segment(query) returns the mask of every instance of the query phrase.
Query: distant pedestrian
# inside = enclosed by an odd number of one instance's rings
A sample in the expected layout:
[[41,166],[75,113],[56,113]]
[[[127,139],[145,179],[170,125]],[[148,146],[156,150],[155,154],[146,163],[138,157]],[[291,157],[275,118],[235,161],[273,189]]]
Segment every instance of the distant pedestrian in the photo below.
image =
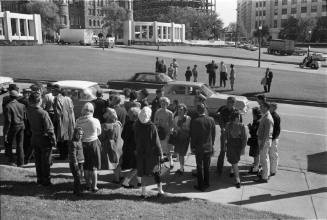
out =
[[94,118],[97,118],[100,122],[101,124],[105,122],[104,121],[103,115],[108,104],[106,100],[103,99],[103,94],[102,90],[97,90],[96,93],[96,99],[92,100],[92,104],[94,105]]
[[147,98],[149,94],[148,90],[144,88],[140,91],[139,96],[139,102],[141,105],[141,109],[146,106],[149,106],[148,98]]
[[266,76],[267,80],[266,84],[267,88],[267,92],[270,92],[272,80],[273,78],[273,72],[268,68],[269,71],[265,73],[268,75]]
[[209,172],[211,157],[213,153],[213,147],[215,140],[215,124],[214,119],[210,117],[205,115],[205,104],[201,104],[196,107],[199,116],[191,121],[190,127],[191,149],[193,153],[195,153],[197,169],[197,185],[194,186],[194,188],[201,191],[205,191],[210,185],[209,176]]
[[167,71],[167,67],[164,60],[161,60],[160,67],[160,71],[161,73],[165,73],[165,75]]
[[172,62],[168,68],[168,73],[167,71],[168,76],[172,79],[174,79],[174,71],[173,64]]
[[77,127],[74,130],[73,137],[71,141],[70,140],[68,145],[69,157],[69,161],[70,169],[73,175],[74,179],[74,191],[73,189],[74,194],[79,195],[80,195],[83,190],[82,189],[81,183],[81,179],[83,175],[84,154],[83,152],[82,139],[84,133],[82,129],[83,128]]
[[155,72],[159,72],[160,66],[160,64],[159,57],[156,57],[155,68]]
[[223,61],[221,61],[220,66],[220,86],[221,88],[223,84],[224,88],[226,87],[226,82],[228,78],[227,69],[227,68]]
[[235,71],[234,66],[232,63],[230,66],[231,71],[230,69],[230,83],[231,89],[233,92],[234,88],[235,75]]
[[160,98],[163,97],[164,93],[163,89],[161,88],[160,88],[156,90],[156,96],[154,100],[152,101],[151,106],[152,113],[151,120],[154,121],[154,117],[157,110],[161,107]]
[[239,163],[241,154],[244,154],[245,147],[247,142],[247,138],[246,131],[244,124],[240,122],[240,113],[236,110],[234,111],[233,111],[230,118],[230,122],[227,123],[226,128],[227,158],[228,162],[232,164],[232,168],[235,176],[236,184],[236,188],[240,188],[241,183],[240,178],[238,166],[238,161]]
[[19,167],[24,165],[24,150],[23,146],[24,140],[24,133],[26,121],[26,109],[25,105],[17,101],[19,94],[17,90],[12,90],[9,92],[10,100],[6,105],[4,111],[5,114],[4,117],[5,118],[3,131],[4,141],[8,144],[6,152],[8,156],[8,160],[10,164],[14,164],[14,160],[12,149],[13,151],[13,143],[16,143],[16,163]]
[[209,82],[209,86],[211,87],[215,87],[216,81],[216,71],[218,68],[218,67],[214,60],[211,60],[213,61],[205,66],[207,70],[206,70],[208,74],[209,80],[208,78]]
[[274,122],[269,110],[270,107],[268,103],[263,103],[260,107],[261,111],[263,115],[260,121],[258,131],[258,141],[260,152],[260,162],[262,166],[262,172],[259,178],[255,180],[256,182],[267,183],[268,181],[268,176],[270,173],[270,165],[269,152],[271,147]]
[[31,140],[31,144],[35,152],[35,165],[36,169],[37,183],[44,186],[48,186],[52,185],[51,181],[50,170],[50,166],[52,162],[51,155],[53,146],[56,146],[56,141],[54,129],[53,125],[49,116],[47,112],[41,108],[42,101],[40,93],[35,92],[30,94],[29,101],[30,105],[27,111],[27,117],[29,121],[32,134]]
[[252,114],[253,118],[252,124],[248,124],[248,126],[250,137],[247,142],[247,144],[250,147],[249,154],[250,157],[253,157],[254,161],[249,171],[250,174],[258,174],[259,170],[259,154],[258,137],[257,132],[258,130],[261,117],[261,113],[259,108],[258,107],[254,107],[252,110]]
[[193,70],[192,68],[193,81],[196,82],[197,82],[198,74],[197,65],[194,65]]
[[142,192],[141,196],[144,197],[146,196],[146,187],[145,182],[143,178],[152,174],[158,187],[158,196],[162,196],[164,193],[162,186],[161,178],[159,172],[158,166],[160,166],[160,161],[163,156],[159,138],[156,127],[151,121],[151,115],[152,113],[150,108],[146,106],[141,111],[138,116],[138,120],[135,124],[134,130],[135,134],[136,149],[137,171],[137,176],[140,178],[142,186]]
[[277,171],[278,165],[278,158],[279,160],[278,151],[279,137],[281,130],[281,121],[280,117],[276,111],[277,109],[277,104],[275,103],[271,103],[270,106],[270,112],[272,117],[274,121],[273,131],[272,138],[272,143],[271,147],[269,151],[270,165],[270,176],[275,176]]
[[192,72],[190,66],[188,66],[186,71],[185,74],[186,81],[190,81],[191,80]]
[[178,75],[178,68],[179,66],[176,59],[174,57],[173,59],[173,63],[172,61],[174,71],[173,74],[173,79],[176,80]]

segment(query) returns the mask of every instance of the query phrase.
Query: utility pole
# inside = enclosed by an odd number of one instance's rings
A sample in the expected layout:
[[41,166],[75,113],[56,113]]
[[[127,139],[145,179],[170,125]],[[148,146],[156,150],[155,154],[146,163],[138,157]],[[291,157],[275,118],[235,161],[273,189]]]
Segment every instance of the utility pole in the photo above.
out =
[[260,67],[261,57],[261,34],[262,26],[260,25],[258,29],[259,29],[259,48],[258,63],[258,67]]

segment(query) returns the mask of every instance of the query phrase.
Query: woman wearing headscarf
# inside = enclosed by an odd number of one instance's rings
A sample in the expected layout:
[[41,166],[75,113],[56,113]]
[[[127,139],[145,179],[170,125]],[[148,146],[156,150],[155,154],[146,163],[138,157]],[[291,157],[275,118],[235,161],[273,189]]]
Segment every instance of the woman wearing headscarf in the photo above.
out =
[[138,116],[138,120],[135,124],[134,131],[136,146],[136,155],[137,175],[142,181],[142,197],[145,197],[146,192],[145,187],[144,180],[141,178],[153,174],[158,187],[158,197],[164,194],[162,187],[161,178],[159,174],[158,166],[162,157],[162,151],[158,134],[156,126],[151,122],[151,118],[152,110],[148,107],[144,107]]
[[121,159],[122,153],[123,141],[121,137],[122,126],[118,118],[115,110],[111,108],[106,108],[106,111],[104,115],[105,123],[101,124],[102,129],[102,133],[99,138],[102,144],[102,153],[101,151],[102,159],[102,169],[114,169],[114,183],[119,184],[121,176]]
[[164,154],[168,156],[170,163],[170,167],[173,168],[173,162],[172,158],[171,151],[173,147],[172,145],[168,143],[169,136],[172,130],[173,126],[173,113],[169,110],[166,108],[170,105],[170,100],[166,97],[161,97],[160,100],[161,108],[160,108],[155,112],[154,121],[154,122],[158,129],[159,139],[160,137],[160,143]]
[[76,127],[80,127],[84,132],[82,139],[83,150],[84,154],[84,172],[87,186],[88,190],[92,190],[94,192],[98,191],[97,184],[97,170],[101,168],[101,144],[98,137],[101,133],[101,126],[99,120],[93,117],[94,107],[92,103],[88,102],[83,107],[81,112],[82,116],[77,119],[76,123]]

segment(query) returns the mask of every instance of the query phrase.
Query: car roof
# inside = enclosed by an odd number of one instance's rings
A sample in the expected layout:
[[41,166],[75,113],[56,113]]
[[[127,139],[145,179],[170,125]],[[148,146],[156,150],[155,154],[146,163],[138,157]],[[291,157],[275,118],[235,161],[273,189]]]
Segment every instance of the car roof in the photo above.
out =
[[13,83],[13,78],[9,77],[4,77],[0,76],[0,84],[5,83]]
[[200,87],[206,83],[199,82],[195,82],[179,81],[172,81],[167,83],[169,84],[167,85],[175,85],[190,86],[198,86]]
[[85,89],[92,86],[97,85],[98,83],[90,81],[73,80],[65,80],[61,81],[58,81],[53,84],[59,85],[59,86],[64,88],[79,89]]

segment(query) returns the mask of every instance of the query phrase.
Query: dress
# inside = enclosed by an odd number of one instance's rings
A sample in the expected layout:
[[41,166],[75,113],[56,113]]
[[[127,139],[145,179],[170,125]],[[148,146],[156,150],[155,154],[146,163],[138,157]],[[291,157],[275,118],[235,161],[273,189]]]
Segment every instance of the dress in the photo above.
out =
[[257,132],[259,125],[259,120],[253,120],[252,124],[249,128],[250,139],[249,137],[247,145],[248,143],[249,147],[250,145],[249,156],[255,157],[259,155],[259,150],[258,141]]
[[161,108],[156,111],[154,119],[154,123],[157,125],[158,130],[162,128],[162,129],[164,132],[164,137],[161,137],[160,139],[160,143],[164,154],[169,154],[172,149],[172,145],[168,144],[169,135],[173,126],[173,114],[170,110]]
[[179,118],[177,115],[174,119],[174,131],[176,131],[176,142],[174,145],[174,151],[180,155],[183,156],[185,156],[188,150],[190,139],[189,133],[190,127],[191,118],[189,116],[185,115],[183,119],[179,119]]
[[245,147],[247,138],[244,125],[240,123],[238,124],[228,123],[226,127],[227,139],[227,159],[229,163],[234,164],[238,163],[239,162],[242,150]]
[[123,147],[122,164],[122,168],[123,170],[128,169],[135,169],[136,167],[136,158],[135,154],[136,146],[134,134],[134,121],[128,120],[127,120],[123,129],[121,136],[124,141]]
[[102,145],[101,152],[101,169],[115,169],[120,164],[123,151],[122,149],[123,145],[123,141],[121,137],[121,123],[118,121],[114,123],[105,123],[101,125],[102,129],[102,133],[99,137],[99,141],[100,140]]

